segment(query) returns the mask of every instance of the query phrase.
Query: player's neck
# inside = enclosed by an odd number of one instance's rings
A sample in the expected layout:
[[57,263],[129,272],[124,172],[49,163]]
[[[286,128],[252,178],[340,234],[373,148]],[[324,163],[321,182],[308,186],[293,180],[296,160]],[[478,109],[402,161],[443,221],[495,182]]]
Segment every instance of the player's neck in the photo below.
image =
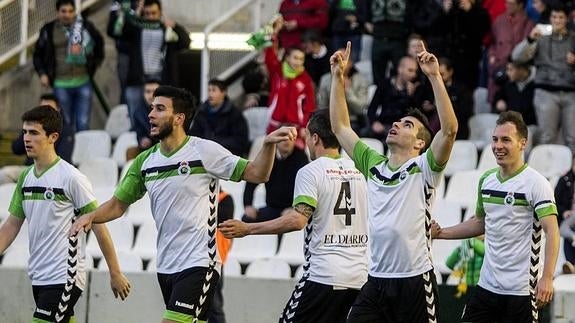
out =
[[51,150],[39,155],[34,158],[34,169],[37,174],[41,174],[42,173],[53,165],[55,161],[59,158],[54,149],[51,149]]
[[499,174],[501,178],[506,179],[515,175],[525,164],[524,160],[521,159],[509,165],[500,165],[500,167]]
[[169,155],[181,147],[185,140],[186,140],[187,136],[184,131],[180,128],[174,128],[171,134],[165,138],[160,141],[160,147],[162,154]]
[[338,149],[332,148],[317,148],[316,153],[315,151],[315,156],[319,157],[338,158],[340,157],[340,154]]
[[417,156],[416,153],[414,156],[414,153],[412,149],[407,150],[396,146],[389,146],[390,151],[389,156],[388,166],[392,169],[396,169],[400,167],[406,162],[411,159]]

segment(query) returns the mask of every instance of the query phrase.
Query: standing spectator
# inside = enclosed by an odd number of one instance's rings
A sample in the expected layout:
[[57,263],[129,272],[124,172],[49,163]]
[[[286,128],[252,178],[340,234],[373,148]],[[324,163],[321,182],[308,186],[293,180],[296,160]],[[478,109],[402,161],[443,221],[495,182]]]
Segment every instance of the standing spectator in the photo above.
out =
[[149,128],[148,116],[148,106],[144,98],[144,84],[149,80],[156,80],[164,84],[176,85],[178,80],[177,72],[178,66],[176,57],[178,52],[189,47],[190,43],[189,34],[182,26],[162,16],[161,2],[157,0],[144,0],[141,19],[133,10],[124,11],[121,7],[110,12],[110,18],[108,24],[108,34],[113,35],[127,47],[128,63],[128,72],[126,79],[125,97],[133,130],[137,133],[139,142],[143,139],[145,134],[141,129]]
[[516,111],[522,114],[524,120],[527,125],[535,125],[537,124],[533,102],[535,87],[533,80],[534,76],[529,65],[512,61],[507,63],[506,72],[507,80],[504,84],[494,96],[492,113],[500,113],[506,111]]
[[504,74],[504,69],[510,55],[514,47],[526,37],[533,28],[534,24],[527,16],[525,12],[525,0],[505,0],[506,9],[505,13],[497,17],[491,26],[493,40],[488,51],[488,102],[493,102],[493,97],[498,88],[495,82],[495,76],[498,74]]
[[571,150],[575,154],[575,100],[575,53],[573,52],[575,44],[575,33],[567,29],[567,12],[564,6],[552,7],[550,19],[552,26],[552,34],[544,35],[538,26],[534,28],[526,39],[521,42],[513,51],[513,60],[525,63],[532,59],[537,70],[534,81],[535,85],[535,92],[533,102],[540,131],[540,142],[544,144],[555,143],[561,125],[565,143]]
[[33,55],[33,61],[35,69],[40,78],[41,85],[46,88],[52,87],[61,107],[66,127],[70,126],[77,131],[88,130],[90,125],[92,90],[91,79],[104,58],[104,42],[102,37],[91,22],[76,14],[75,0],[56,0],[57,18],[43,26],[40,31]]
[[573,223],[575,218],[574,214],[575,207],[574,203],[575,185],[575,159],[573,159],[573,164],[571,169],[558,180],[554,193],[555,196],[558,214],[558,221],[560,225],[560,233],[564,240],[563,249],[564,255],[567,263],[564,267],[564,271],[571,273],[575,273],[573,267],[575,264],[575,247],[573,244],[575,240],[575,223]]
[[208,99],[200,106],[188,132],[189,135],[211,140],[221,145],[235,155],[239,156],[243,156],[247,154],[249,147],[248,129],[247,122],[242,113],[232,103],[227,94],[227,85],[223,81],[216,79],[211,79],[208,83]]
[[285,23],[282,25],[282,29],[279,33],[279,43],[282,48],[299,47],[301,44],[301,36],[304,31],[308,29],[317,29],[324,32],[328,26],[329,20],[329,8],[326,0],[282,0],[279,10],[279,14],[281,14]]
[[452,104],[459,125],[456,137],[457,140],[462,139],[467,139],[469,136],[469,128],[468,121],[473,114],[473,99],[471,94],[465,86],[455,80],[453,76],[456,72],[449,59],[443,58],[439,58],[439,70]]
[[273,45],[265,49],[265,63],[268,70],[270,81],[270,88],[269,105],[271,116],[267,131],[269,133],[276,129],[282,124],[286,123],[294,125],[298,131],[298,136],[296,144],[298,148],[303,150],[305,147],[305,128],[311,114],[316,109],[315,96],[313,81],[309,75],[305,70],[304,65],[305,56],[303,50],[293,47],[287,48],[284,54],[283,60],[280,62],[277,57],[277,33],[282,27],[284,22],[281,17],[274,22],[274,38]]
[[304,32],[302,36],[302,47],[306,55],[305,56],[304,66],[306,71],[312,79],[316,87],[319,86],[320,79],[324,74],[329,73],[329,58],[328,49],[323,40],[320,31],[311,29]]
[[[330,19],[331,49],[335,51],[341,48],[345,48],[347,41],[351,41],[354,50],[351,54],[351,58],[354,63],[358,62],[359,60],[362,48],[361,45],[361,40],[365,18],[365,0],[331,0],[330,9],[329,13]],[[329,69],[325,72],[329,74]]]

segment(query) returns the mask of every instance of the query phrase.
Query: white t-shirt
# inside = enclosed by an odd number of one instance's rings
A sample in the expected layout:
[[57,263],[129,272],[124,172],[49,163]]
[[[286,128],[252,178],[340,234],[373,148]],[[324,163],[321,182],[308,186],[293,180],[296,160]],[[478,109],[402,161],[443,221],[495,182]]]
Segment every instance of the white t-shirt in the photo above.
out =
[[367,226],[367,205],[366,201],[367,191],[365,180],[363,176],[354,166],[353,161],[347,158],[340,158],[320,157],[299,170],[296,176],[293,205],[304,203],[315,209],[305,229],[304,253],[309,266],[307,272],[310,281],[341,287],[360,289],[367,279],[367,245],[368,241]]

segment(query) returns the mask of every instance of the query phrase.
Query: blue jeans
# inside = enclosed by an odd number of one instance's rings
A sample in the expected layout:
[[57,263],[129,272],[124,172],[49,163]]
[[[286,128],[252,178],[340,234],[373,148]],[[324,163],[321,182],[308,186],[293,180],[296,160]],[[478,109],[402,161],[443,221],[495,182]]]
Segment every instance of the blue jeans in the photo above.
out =
[[91,105],[92,95],[92,87],[89,81],[79,87],[69,88],[64,88],[54,87],[54,94],[57,98],[63,114],[65,124],[75,129],[75,131],[79,131],[88,130],[90,127]]
[[136,86],[127,86],[125,90],[125,95],[126,103],[128,107],[129,116],[131,121],[132,130],[136,132],[138,144],[143,137],[149,137],[150,129],[147,104],[144,97],[144,85],[138,85]]

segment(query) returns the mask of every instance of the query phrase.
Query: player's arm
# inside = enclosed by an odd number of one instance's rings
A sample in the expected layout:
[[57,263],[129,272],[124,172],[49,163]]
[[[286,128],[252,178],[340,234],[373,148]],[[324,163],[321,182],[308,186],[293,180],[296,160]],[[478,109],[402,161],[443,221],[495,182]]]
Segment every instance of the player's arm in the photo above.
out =
[[118,218],[123,215],[128,208],[129,204],[121,201],[116,197],[114,196],[101,205],[95,210],[89,213],[83,215],[76,220],[72,227],[71,235],[75,235],[79,232],[83,230],[86,232],[90,230],[93,223],[103,223],[111,221]]
[[432,87],[440,123],[440,129],[433,139],[430,147],[436,162],[440,165],[445,165],[448,160],[454,143],[458,128],[457,119],[454,112],[453,107],[440,74],[438,60],[434,55],[426,51],[422,41],[420,45],[421,50],[418,54],[418,62],[421,69],[426,75],[430,82]]
[[543,268],[543,273],[537,284],[536,291],[536,306],[539,308],[543,307],[551,301],[553,294],[553,279],[559,248],[560,238],[556,215],[549,215],[551,216],[546,216],[540,219],[542,228],[545,233],[546,240],[545,245],[545,258]]
[[432,231],[431,236],[435,239],[462,239],[474,237],[484,234],[485,228],[485,223],[482,217],[473,216],[469,219],[457,225],[445,228],[442,228],[435,222],[432,223]]
[[96,224],[93,226],[93,230],[108,267],[110,275],[110,281],[112,290],[116,299],[119,295],[123,301],[129,295],[131,286],[129,280],[122,274],[115,250],[114,245],[107,227],[103,224]]
[[229,220],[219,225],[219,230],[223,233],[226,238],[232,238],[243,237],[247,235],[264,234],[276,234],[289,232],[303,229],[306,225],[314,210],[312,207],[304,203],[298,203],[295,207],[284,210],[279,218],[269,221],[254,223],[247,223],[236,220]]
[[264,140],[262,147],[254,160],[249,161],[243,173],[242,178],[243,180],[254,183],[262,183],[268,181],[274,163],[276,148],[276,144],[287,140],[291,141],[295,141],[297,137],[297,130],[293,127],[282,127],[267,135]]
[[347,44],[345,52],[338,51],[330,57],[330,62],[332,77],[329,108],[331,126],[333,131],[342,147],[349,156],[353,156],[353,151],[357,143],[360,139],[351,127],[349,116],[348,108],[345,96],[344,75],[344,68],[348,63],[351,51],[351,42],[347,42]]
[[10,215],[4,222],[0,228],[0,254],[3,254],[5,250],[9,247],[14,240],[18,234],[25,219],[23,218],[12,215]]

